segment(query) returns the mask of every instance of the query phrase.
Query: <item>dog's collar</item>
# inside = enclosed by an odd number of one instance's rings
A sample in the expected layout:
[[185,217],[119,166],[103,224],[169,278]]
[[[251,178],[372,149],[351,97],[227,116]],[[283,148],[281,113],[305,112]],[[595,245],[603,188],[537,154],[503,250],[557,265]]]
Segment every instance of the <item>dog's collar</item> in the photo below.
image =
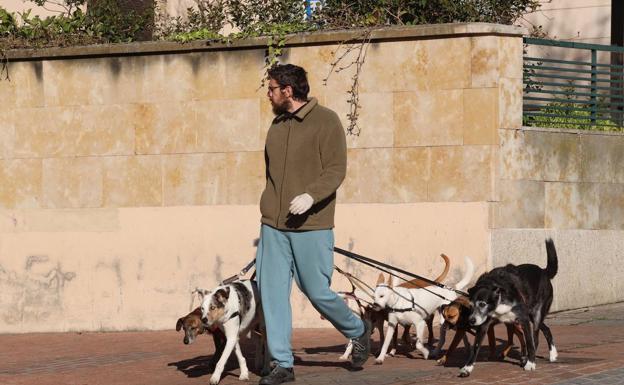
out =
[[240,317],[240,313],[237,311],[230,315],[226,321],[224,321],[224,323],[227,322],[233,318],[238,317]]

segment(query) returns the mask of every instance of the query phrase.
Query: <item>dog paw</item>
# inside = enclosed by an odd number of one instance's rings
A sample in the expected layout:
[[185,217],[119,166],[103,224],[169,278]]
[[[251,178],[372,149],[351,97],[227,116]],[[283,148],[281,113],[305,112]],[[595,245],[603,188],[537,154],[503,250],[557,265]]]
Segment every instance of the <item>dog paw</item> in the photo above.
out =
[[526,371],[532,371],[536,370],[536,366],[535,362],[527,361],[523,368]]
[[528,357],[526,356],[524,356],[520,358],[520,366],[524,367],[527,363],[528,361]]
[[384,359],[385,358],[379,358],[379,357],[375,359],[375,364],[381,365],[382,363],[383,365]]
[[554,345],[553,344],[552,349],[549,353],[549,360],[550,362],[554,362],[557,360],[558,354],[558,353]]
[[471,373],[474,367],[473,365],[468,365],[461,368],[460,371],[459,377],[468,377]]
[[249,372],[247,371],[243,371],[245,372],[241,372],[241,374],[239,376],[239,380],[244,381],[249,380]]
[[438,366],[442,366],[445,365],[447,359],[446,356],[444,356],[442,357],[436,361],[436,362]]
[[425,348],[424,347],[422,351],[423,357],[426,361],[429,357],[430,352]]
[[210,379],[210,383],[211,385],[215,385],[219,383],[220,377],[221,376],[217,376],[213,375]]
[[394,357],[396,353],[396,349],[391,349],[388,353],[389,356]]
[[337,360],[342,361],[346,361],[350,359],[346,356],[341,356],[337,358],[339,359]]

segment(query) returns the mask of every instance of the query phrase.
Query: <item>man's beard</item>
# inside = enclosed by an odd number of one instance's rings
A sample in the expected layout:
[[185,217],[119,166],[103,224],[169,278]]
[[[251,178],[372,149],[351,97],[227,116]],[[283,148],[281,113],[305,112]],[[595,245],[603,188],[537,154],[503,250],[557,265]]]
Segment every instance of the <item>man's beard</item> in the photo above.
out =
[[292,104],[289,100],[285,100],[280,104],[278,104],[272,103],[272,109],[273,113],[277,116],[281,115],[289,111],[289,110],[292,106]]

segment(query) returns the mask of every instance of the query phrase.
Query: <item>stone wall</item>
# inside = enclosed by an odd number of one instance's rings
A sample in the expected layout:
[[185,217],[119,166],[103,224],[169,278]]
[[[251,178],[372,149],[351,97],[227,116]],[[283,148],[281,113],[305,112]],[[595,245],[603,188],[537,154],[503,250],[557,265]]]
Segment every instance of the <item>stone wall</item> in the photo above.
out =
[[[198,304],[189,294],[196,286],[210,288],[252,260],[259,227],[258,200],[264,184],[263,143],[272,116],[265,89],[260,89],[266,41],[253,38],[230,46],[197,42],[182,45],[163,42],[8,52],[11,81],[0,85],[0,207],[0,332],[153,329],[172,328],[176,319]],[[339,191],[335,230],[337,246],[377,258],[425,276],[435,276],[444,268],[438,255],[444,251],[452,260],[448,283],[457,282],[463,271],[463,256],[471,256],[480,273],[504,260],[500,247],[516,238],[500,236],[515,229],[517,220],[542,230],[551,222],[539,222],[533,209],[523,212],[524,187],[546,191],[547,181],[534,187],[532,177],[514,176],[516,163],[503,161],[524,156],[518,136],[529,133],[521,128],[522,68],[522,29],[488,24],[457,24],[375,30],[360,77],[360,136],[348,136],[349,158],[347,177]],[[357,31],[297,35],[289,39],[282,61],[303,65],[308,70],[313,96],[339,113],[345,126],[353,67],[332,75],[324,86],[340,41],[358,36]],[[292,293],[296,327],[328,326],[296,290]],[[378,273],[336,255],[336,264],[351,270],[373,285]],[[551,210],[550,220],[555,228],[576,215]],[[557,201],[572,186],[552,185],[547,199]],[[335,275],[334,288],[348,289],[345,278]],[[613,211],[614,232],[623,229]],[[543,240],[539,236],[531,247],[539,248]]]
[[621,278],[624,271],[617,261],[624,257],[624,180],[624,135],[617,133],[556,129],[525,128],[518,130],[500,130],[501,156],[497,181],[499,199],[493,205],[492,246],[495,266],[514,261],[524,261],[545,265],[545,248],[540,240],[547,236],[552,236],[559,251],[559,274],[554,280],[557,295],[553,307],[559,310],[623,300]]

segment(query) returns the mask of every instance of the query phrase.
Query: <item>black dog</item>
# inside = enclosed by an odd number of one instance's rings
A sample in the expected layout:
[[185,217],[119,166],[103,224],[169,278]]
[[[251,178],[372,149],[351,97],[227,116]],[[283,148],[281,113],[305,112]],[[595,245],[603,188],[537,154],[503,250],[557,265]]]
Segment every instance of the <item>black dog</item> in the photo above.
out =
[[459,373],[461,377],[469,376],[473,369],[484,335],[494,320],[509,324],[519,324],[523,331],[526,344],[528,357],[523,355],[521,363],[525,370],[535,370],[535,355],[538,343],[538,333],[541,329],[549,345],[551,363],[556,360],[557,353],[550,330],[543,322],[545,317],[548,313],[553,299],[553,291],[551,280],[557,273],[558,265],[556,250],[552,239],[546,239],[547,267],[543,269],[533,264],[512,265],[496,268],[480,277],[473,288],[468,290],[472,309],[469,319],[470,326],[476,327],[477,332],[473,348],[466,363]]

